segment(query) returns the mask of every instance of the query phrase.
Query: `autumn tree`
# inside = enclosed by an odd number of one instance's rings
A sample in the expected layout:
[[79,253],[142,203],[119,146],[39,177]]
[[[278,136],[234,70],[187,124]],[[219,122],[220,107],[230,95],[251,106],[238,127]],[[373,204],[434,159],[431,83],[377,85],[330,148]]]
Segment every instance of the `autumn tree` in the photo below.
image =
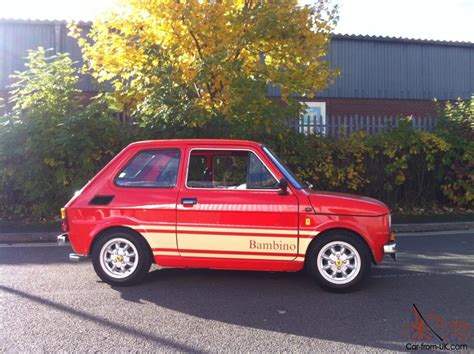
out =
[[[111,13],[95,22],[86,38],[80,36],[75,26],[71,26],[71,33],[77,36],[85,58],[87,68],[99,82],[109,82],[114,89],[114,94],[121,109],[153,128],[176,130],[183,127],[206,127],[212,122],[220,121],[235,128],[269,130],[282,124],[301,110],[301,105],[294,99],[294,95],[310,95],[325,88],[337,73],[324,59],[331,33],[337,17],[337,8],[330,5],[329,0],[318,0],[313,5],[300,6],[296,0],[123,0]],[[269,83],[281,89],[281,100],[271,100],[265,97]]]

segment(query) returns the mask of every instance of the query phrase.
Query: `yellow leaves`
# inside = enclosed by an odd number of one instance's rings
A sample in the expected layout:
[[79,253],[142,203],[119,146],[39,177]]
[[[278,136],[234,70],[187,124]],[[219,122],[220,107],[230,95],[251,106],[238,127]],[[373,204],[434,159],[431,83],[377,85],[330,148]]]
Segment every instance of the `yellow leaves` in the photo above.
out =
[[395,177],[395,181],[396,185],[401,185],[405,182],[406,178],[404,174],[401,172],[399,172]]
[[[117,10],[94,22],[88,41],[79,40],[89,68],[100,82],[112,81],[116,90],[135,90],[128,84],[130,76],[143,81],[140,90],[154,90],[153,85],[161,85],[164,80],[170,79],[180,87],[187,87],[190,92],[199,92],[198,96],[192,98],[196,105],[209,110],[226,111],[242,98],[237,97],[253,90],[232,89],[243,84],[249,85],[253,82],[271,82],[281,86],[284,101],[290,94],[323,90],[335,72],[320,63],[325,54],[329,36],[326,30],[334,25],[335,17],[328,12],[326,0],[319,1],[314,11],[300,6],[296,0],[278,1],[246,0],[199,1],[151,0],[126,0],[120,2]],[[324,22],[313,14],[324,13],[329,14]],[[71,25],[71,34],[78,36],[78,29]],[[136,96],[142,96],[145,92],[136,92]],[[171,68],[164,72],[163,67]],[[265,95],[263,88],[259,93]]]
[[45,158],[44,161],[44,163],[52,167],[56,167],[56,166],[60,165],[60,162],[57,161],[51,158]]
[[96,161],[100,161],[102,157],[102,154],[98,153],[94,153],[93,155],[92,153],[92,159]]
[[79,39],[81,35],[81,30],[78,23],[76,22],[70,22],[67,27],[68,27],[69,30],[68,35],[74,38]]

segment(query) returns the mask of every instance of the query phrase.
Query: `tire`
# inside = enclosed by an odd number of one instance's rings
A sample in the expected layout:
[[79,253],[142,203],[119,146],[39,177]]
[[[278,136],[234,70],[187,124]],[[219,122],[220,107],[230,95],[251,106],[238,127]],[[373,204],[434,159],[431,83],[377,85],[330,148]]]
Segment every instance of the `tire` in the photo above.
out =
[[370,251],[365,242],[356,235],[348,231],[342,230],[334,230],[323,234],[315,239],[308,249],[306,260],[306,267],[311,277],[317,281],[324,289],[335,292],[347,292],[355,290],[365,281],[370,271],[372,258]]
[[92,253],[92,260],[94,269],[101,280],[111,285],[122,286],[126,286],[136,284],[141,281],[148,272],[152,262],[152,256],[148,245],[144,239],[139,235],[131,231],[125,230],[110,230],[101,235],[97,241],[93,246]]

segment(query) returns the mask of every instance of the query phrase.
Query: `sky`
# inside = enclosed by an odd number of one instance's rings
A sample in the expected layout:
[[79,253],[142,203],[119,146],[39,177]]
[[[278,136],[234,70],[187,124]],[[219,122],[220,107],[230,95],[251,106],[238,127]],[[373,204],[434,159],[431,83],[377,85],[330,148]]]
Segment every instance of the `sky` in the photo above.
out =
[[[474,42],[474,0],[332,0],[340,9],[340,18],[335,33],[389,36],[426,39]],[[0,18],[39,19],[91,20],[110,8],[115,0],[0,0]],[[300,0],[301,3],[309,3],[315,0]]]

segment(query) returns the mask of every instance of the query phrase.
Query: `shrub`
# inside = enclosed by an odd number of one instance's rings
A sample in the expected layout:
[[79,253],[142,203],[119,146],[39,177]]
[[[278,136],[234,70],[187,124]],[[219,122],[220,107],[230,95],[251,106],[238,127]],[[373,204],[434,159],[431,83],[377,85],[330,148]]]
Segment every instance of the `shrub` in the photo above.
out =
[[49,56],[47,50],[41,49],[29,52],[26,71],[15,74],[11,94],[11,101],[14,105],[11,113],[0,119],[0,213],[3,218],[43,219],[55,215],[60,207],[92,176],[121,148],[123,137],[118,121],[114,117],[103,98],[94,100],[90,105],[83,107],[78,97],[78,92],[75,88],[78,81],[78,74],[71,59],[65,54],[61,54]]
[[436,133],[451,144],[452,147],[445,157],[445,162],[447,169],[441,189],[448,201],[458,206],[465,207],[473,207],[474,201],[474,100],[472,97],[470,101],[465,101],[459,100],[453,103],[449,102],[441,112],[439,121],[437,126]]
[[413,129],[410,118],[401,120],[399,126],[389,131],[369,136],[368,143],[371,148],[370,159],[367,163],[370,181],[369,188],[365,188],[363,192],[383,200],[392,205],[398,205],[413,206],[436,200],[438,196],[439,187],[444,173],[443,160],[445,153],[449,151],[450,145],[443,139],[432,133]]
[[[316,134],[307,136],[288,130],[269,130],[254,124],[247,126],[244,121],[234,126],[218,115],[204,126],[166,131],[159,125],[128,126],[124,129],[114,115],[109,94],[100,94],[87,105],[82,104],[77,92],[78,72],[66,54],[50,55],[43,48],[29,53],[26,71],[15,74],[11,93],[12,111],[0,118],[0,219],[46,220],[57,214],[58,209],[127,143],[133,140],[180,137],[209,137],[251,139],[263,142],[277,152],[300,178],[314,184],[315,189],[357,193],[381,199],[393,207],[407,206],[411,207],[436,202],[472,208],[474,197],[474,164],[473,101],[449,103],[443,111],[436,132],[425,132],[414,129],[408,118],[391,130],[372,135],[359,131],[339,141]],[[162,112],[171,123],[176,113],[170,102],[170,111]]]
[[411,206],[437,200],[444,174],[443,159],[451,147],[445,140],[432,133],[415,130],[409,121],[404,121],[399,127],[386,132],[370,135],[363,132],[357,132],[341,140],[336,140],[318,135],[305,136],[290,131],[273,137],[261,137],[260,139],[277,151],[299,177],[313,184],[315,189],[357,193],[381,199],[393,207],[398,205]]

